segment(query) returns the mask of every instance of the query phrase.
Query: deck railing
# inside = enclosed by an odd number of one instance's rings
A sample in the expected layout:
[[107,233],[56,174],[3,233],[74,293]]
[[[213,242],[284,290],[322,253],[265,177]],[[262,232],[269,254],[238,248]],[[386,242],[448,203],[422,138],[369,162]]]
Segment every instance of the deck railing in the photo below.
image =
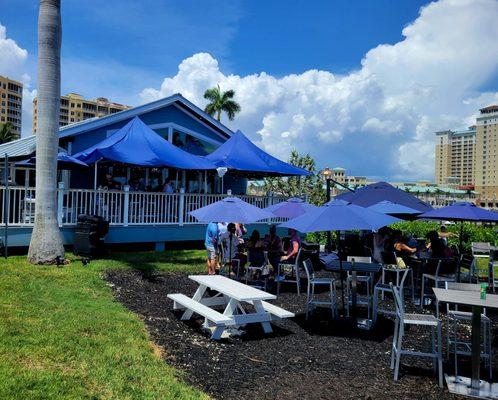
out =
[[[98,215],[109,221],[111,226],[162,225],[176,225],[199,224],[189,213],[199,208],[213,203],[227,196],[220,194],[208,194],[178,193],[172,194],[153,192],[134,192],[127,190],[119,191],[80,189],[65,189],[61,183],[57,191],[58,226],[74,226],[77,222],[78,215],[85,214]],[[30,187],[9,187],[6,192],[5,186],[0,186],[0,224],[5,224],[6,217],[10,226],[23,227],[33,226],[34,222],[36,199],[35,189]],[[262,208],[284,201],[285,197],[277,196],[260,196],[242,195],[238,197],[249,203]],[[262,223],[282,221],[276,218]],[[7,202],[6,213],[4,207],[4,202]]]

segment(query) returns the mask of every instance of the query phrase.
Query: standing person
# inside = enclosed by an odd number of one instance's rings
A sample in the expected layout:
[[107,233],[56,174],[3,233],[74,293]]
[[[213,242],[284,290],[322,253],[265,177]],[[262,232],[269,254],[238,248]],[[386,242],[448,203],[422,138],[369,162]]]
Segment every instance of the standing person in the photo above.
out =
[[173,184],[171,181],[172,180],[167,179],[165,183],[163,188],[163,192],[166,193],[170,194],[174,193],[174,189]]
[[376,262],[381,263],[382,261],[382,253],[385,249],[386,244],[387,240],[387,229],[388,228],[384,227],[380,229],[379,228],[378,232],[374,233],[373,238],[373,257]]
[[207,266],[209,275],[213,275],[216,273],[217,259],[217,248],[219,239],[219,235],[218,224],[215,222],[210,222],[207,226],[205,240],[205,245],[207,256]]
[[243,236],[247,234],[247,229],[244,225],[243,223],[237,223],[235,224],[236,228],[236,234],[239,239],[239,240],[242,244],[244,241]]
[[[230,222],[227,226],[227,231],[220,235],[220,241],[224,251],[224,258],[223,262],[231,262],[238,259],[238,266],[243,269],[247,260],[246,255],[239,251],[239,247],[241,243],[236,231],[236,224]],[[243,271],[234,271],[240,274]]]
[[290,238],[289,241],[289,246],[285,255],[281,257],[281,261],[286,261],[292,263],[295,259],[296,258],[298,253],[301,246],[301,239],[297,233],[297,231],[293,229],[289,229],[288,232]]

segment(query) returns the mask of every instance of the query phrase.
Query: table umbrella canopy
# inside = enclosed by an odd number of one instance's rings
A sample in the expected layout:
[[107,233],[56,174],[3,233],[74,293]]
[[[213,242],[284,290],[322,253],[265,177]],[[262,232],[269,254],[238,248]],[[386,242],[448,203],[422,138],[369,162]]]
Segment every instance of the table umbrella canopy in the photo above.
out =
[[385,200],[395,203],[423,212],[432,210],[431,206],[416,197],[385,182],[377,182],[358,189],[353,192],[342,193],[334,198],[344,200],[363,207],[368,207]]
[[271,213],[246,202],[237,197],[230,196],[221,200],[188,213],[200,222],[230,222],[251,223],[274,217]]
[[[85,163],[71,156],[64,153],[60,152],[57,157],[57,161],[58,161],[57,165],[58,169],[65,169],[67,170],[83,168],[88,168],[89,166]],[[16,166],[20,167],[31,168],[36,168],[36,155],[26,160],[16,163]]]
[[296,218],[279,225],[279,227],[294,229],[303,233],[342,230],[375,230],[401,220],[397,218],[376,212],[363,207],[358,206],[346,201],[334,199],[322,206],[309,211],[302,215]]
[[367,208],[373,211],[378,212],[384,214],[395,216],[415,216],[422,213],[421,211],[396,203],[386,200],[377,203],[368,207]]
[[88,164],[91,164],[101,160],[119,162],[127,164],[148,167],[171,167],[181,169],[195,169],[204,170],[215,169],[214,164],[203,157],[197,156],[184,151],[165,140],[154,131],[141,121],[138,117],[134,118],[111,136],[91,147],[75,155],[74,157]]
[[487,210],[479,207],[474,204],[466,202],[457,202],[452,205],[429,211],[419,215],[418,218],[423,219],[431,219],[453,221],[465,221],[488,222],[498,222],[498,213],[496,212]]
[[287,176],[300,175],[304,176],[313,174],[311,172],[284,162],[270,155],[259,148],[255,145],[239,130],[229,139],[205,158],[215,163],[217,167],[225,167],[230,170],[241,171],[256,173],[263,176]]
[[301,199],[297,198],[291,198],[285,201],[275,204],[263,209],[272,213],[274,216],[282,218],[295,218],[313,209],[316,209],[317,207]]

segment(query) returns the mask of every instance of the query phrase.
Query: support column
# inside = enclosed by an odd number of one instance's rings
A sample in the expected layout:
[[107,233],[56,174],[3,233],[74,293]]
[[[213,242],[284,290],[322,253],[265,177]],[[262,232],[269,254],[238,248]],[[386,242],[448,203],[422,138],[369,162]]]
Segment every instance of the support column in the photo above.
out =
[[63,209],[64,189],[64,185],[63,181],[58,183],[57,200],[57,215],[58,223],[59,227],[62,227],[63,223]]
[[179,202],[179,208],[178,206],[179,214],[178,218],[179,224],[179,226],[183,226],[184,222],[185,201],[185,189],[183,188],[180,189]]
[[129,192],[130,188],[128,184],[123,187],[124,191],[124,195],[123,214],[123,224],[125,227],[128,226],[129,222]]

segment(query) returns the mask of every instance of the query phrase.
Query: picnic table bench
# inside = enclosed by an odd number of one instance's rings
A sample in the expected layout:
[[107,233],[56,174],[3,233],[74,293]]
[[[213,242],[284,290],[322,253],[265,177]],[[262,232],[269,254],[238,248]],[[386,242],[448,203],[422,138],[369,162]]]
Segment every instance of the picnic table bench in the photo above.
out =
[[[204,317],[204,327],[212,330],[211,338],[218,341],[227,328],[243,326],[249,323],[260,323],[265,333],[272,333],[270,321],[294,317],[293,313],[266,301],[276,299],[276,296],[220,275],[192,275],[188,278],[200,284],[192,298],[180,293],[167,295],[174,303],[174,310],[184,310],[181,320],[189,320],[194,313]],[[208,288],[217,292],[216,296],[205,296]],[[247,305],[253,306],[255,312],[249,312],[245,309]],[[223,314],[212,307],[224,307]]]

